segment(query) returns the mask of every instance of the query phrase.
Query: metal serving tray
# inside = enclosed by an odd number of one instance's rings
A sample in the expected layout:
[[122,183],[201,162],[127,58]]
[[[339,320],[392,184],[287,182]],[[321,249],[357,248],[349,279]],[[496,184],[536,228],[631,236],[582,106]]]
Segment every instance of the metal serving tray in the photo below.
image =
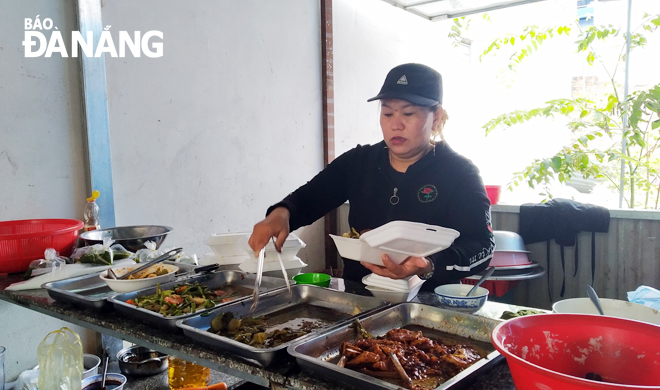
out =
[[[177,331],[176,321],[197,315],[219,307],[250,298],[251,296],[239,298],[226,303],[219,303],[214,308],[198,310],[194,313],[166,317],[161,314],[126,303],[127,300],[154,294],[156,293],[156,287],[150,287],[150,288],[132,292],[118,294],[108,297],[108,301],[112,303],[117,310],[133,318],[147,322],[160,327]],[[203,284],[212,289],[227,285],[234,285],[253,289],[256,275],[237,271],[218,271],[213,273],[197,276],[193,276],[183,279],[178,279],[160,286],[161,290],[173,289],[175,285],[186,283],[193,283],[198,282]],[[286,287],[286,282],[283,278],[263,277],[260,290],[263,294],[264,293]],[[291,281],[292,285],[296,282]]]
[[[99,278],[100,272],[80,276],[46,283],[41,286],[47,290],[50,297],[58,301],[67,302],[77,306],[98,311],[106,311],[112,309],[112,304],[106,299],[119,293],[112,290],[104,281]],[[176,274],[181,277],[185,276],[194,270],[197,266],[181,263],[177,263],[169,261],[163,263],[179,266],[179,270]]]
[[[449,334],[452,338],[467,338],[474,347],[483,349],[488,355],[435,389],[447,389],[473,375],[484,371],[503,358],[490,343],[490,335],[493,329],[500,321],[442,309],[417,303],[402,303],[366,317],[360,320],[366,330],[375,336],[381,336],[393,329],[413,326],[414,330],[422,330],[425,336],[432,338]],[[357,335],[356,328],[352,322],[317,334],[304,340],[297,341],[288,347],[288,353],[296,358],[298,364],[303,370],[335,381],[339,381],[360,389],[400,389],[401,387],[386,381],[336,365],[343,342],[355,340]],[[429,329],[419,329],[415,326]]]
[[[239,302],[233,303],[218,309],[213,309],[208,316],[197,315],[188,319],[178,321],[177,326],[183,329],[185,335],[209,345],[220,350],[230,352],[259,365],[266,367],[271,365],[281,358],[288,358],[285,349],[295,341],[305,339],[323,330],[351,322],[354,318],[364,316],[378,309],[388,306],[389,302],[370,296],[362,296],[309,285],[294,285],[290,297],[286,289],[261,296],[258,306],[254,313],[250,314],[250,307],[253,302],[252,298]],[[311,312],[327,310],[328,308],[334,312],[333,323],[292,341],[285,343],[273,348],[256,348],[229,338],[217,335],[208,331],[212,319],[221,313],[230,312],[237,318],[242,318],[250,316],[256,317],[264,315],[268,315],[276,322],[275,318],[285,317],[291,321],[299,320],[303,318],[309,318]],[[351,315],[356,306],[363,312],[356,316]]]

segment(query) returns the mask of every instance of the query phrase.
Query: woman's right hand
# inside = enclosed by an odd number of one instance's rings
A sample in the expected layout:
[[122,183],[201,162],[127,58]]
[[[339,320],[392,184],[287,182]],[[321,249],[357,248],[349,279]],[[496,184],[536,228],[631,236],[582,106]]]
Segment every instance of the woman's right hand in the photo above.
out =
[[279,207],[271,211],[271,212],[265,219],[255,225],[251,236],[249,239],[248,243],[254,251],[256,257],[258,257],[259,252],[266,246],[271,239],[271,237],[276,237],[275,246],[277,251],[281,253],[281,248],[289,234],[289,221],[290,215],[289,210],[285,207]]

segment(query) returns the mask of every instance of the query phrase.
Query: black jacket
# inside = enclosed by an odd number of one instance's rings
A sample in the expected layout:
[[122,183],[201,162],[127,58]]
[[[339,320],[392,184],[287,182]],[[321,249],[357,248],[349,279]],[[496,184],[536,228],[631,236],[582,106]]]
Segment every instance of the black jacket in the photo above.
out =
[[[348,200],[350,204],[349,225],[359,232],[368,229],[374,229],[390,221],[401,220],[430,224],[454,229],[460,232],[460,236],[450,248],[430,256],[436,266],[432,281],[425,283],[425,289],[442,284],[457,282],[460,278],[477,273],[487,267],[494,247],[490,216],[490,203],[477,169],[469,160],[453,151],[445,142],[440,143],[424,157],[409,167],[405,173],[396,172],[391,166],[386,144],[382,141],[374,145],[358,146],[338,157],[310,181],[289,195],[281,202],[269,208],[268,213],[276,207],[283,206],[290,210],[290,230],[310,224]],[[357,262],[348,259],[344,263],[344,277],[351,280],[359,280],[370,272]],[[395,206],[391,201],[395,190],[399,201]]]

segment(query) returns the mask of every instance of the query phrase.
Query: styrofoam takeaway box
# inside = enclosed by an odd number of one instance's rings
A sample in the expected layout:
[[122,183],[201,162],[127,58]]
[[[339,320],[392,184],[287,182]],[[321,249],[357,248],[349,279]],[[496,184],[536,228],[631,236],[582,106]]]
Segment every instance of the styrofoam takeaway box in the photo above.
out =
[[362,234],[359,239],[349,238],[334,235],[330,235],[338,249],[340,255],[345,258],[358,261],[362,261],[382,266],[381,254],[387,254],[394,263],[399,264],[409,256],[418,257],[424,257],[441,251],[449,247],[460,234],[458,231],[433,225],[404,221],[393,221]]

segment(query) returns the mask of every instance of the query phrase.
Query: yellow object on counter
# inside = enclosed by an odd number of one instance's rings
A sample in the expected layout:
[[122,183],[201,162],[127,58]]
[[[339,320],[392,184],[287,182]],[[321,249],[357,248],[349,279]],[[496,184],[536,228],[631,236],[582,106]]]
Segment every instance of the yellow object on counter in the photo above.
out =
[[209,368],[184,360],[169,356],[168,359],[168,382],[171,390],[177,390],[194,387],[203,387],[209,385],[211,371]]

